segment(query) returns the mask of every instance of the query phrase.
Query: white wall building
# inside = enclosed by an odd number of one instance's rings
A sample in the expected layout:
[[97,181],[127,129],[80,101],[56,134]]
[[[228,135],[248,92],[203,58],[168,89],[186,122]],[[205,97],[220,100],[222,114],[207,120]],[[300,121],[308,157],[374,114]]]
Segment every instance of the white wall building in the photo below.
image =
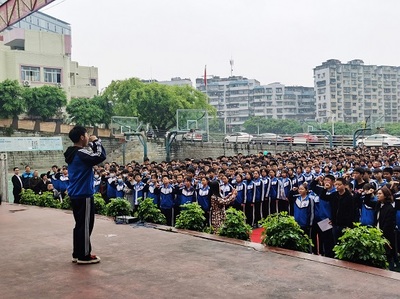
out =
[[79,66],[77,62],[71,61],[71,32],[70,25],[64,22],[42,13],[37,12],[29,16],[12,27],[0,34],[0,82],[7,79],[18,80],[23,86],[30,87],[38,87],[44,85],[53,85],[64,89],[67,95],[68,100],[75,97],[88,98],[92,97],[98,94],[98,69],[94,67]]
[[314,68],[314,87],[316,95],[316,117],[319,122],[336,121],[351,123],[363,122],[367,120],[372,124],[383,123],[391,123],[400,121],[399,93],[400,77],[400,68],[393,66],[364,65],[364,61],[357,59],[346,63],[342,63],[338,60],[331,59]]

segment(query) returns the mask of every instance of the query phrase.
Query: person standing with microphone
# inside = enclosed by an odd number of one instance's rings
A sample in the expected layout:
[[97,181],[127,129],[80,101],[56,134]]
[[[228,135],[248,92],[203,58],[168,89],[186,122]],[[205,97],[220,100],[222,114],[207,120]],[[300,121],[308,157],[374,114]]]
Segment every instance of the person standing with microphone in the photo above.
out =
[[69,184],[67,191],[71,201],[75,223],[75,227],[73,230],[73,246],[72,261],[81,264],[92,264],[100,262],[100,257],[91,254],[91,247],[90,238],[94,225],[94,186],[93,182],[94,178],[94,174],[93,167],[106,159],[106,153],[100,139],[93,135],[89,136],[86,129],[81,126],[75,126],[69,133],[69,137],[74,144],[68,148],[64,154],[65,160],[68,164]]

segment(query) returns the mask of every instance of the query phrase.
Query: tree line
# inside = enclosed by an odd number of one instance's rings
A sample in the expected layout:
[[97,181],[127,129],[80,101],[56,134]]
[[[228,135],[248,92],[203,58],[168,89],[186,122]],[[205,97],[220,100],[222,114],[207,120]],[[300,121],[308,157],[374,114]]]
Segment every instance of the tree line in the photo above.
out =
[[[67,96],[63,89],[55,86],[29,87],[21,86],[17,80],[6,80],[0,83],[0,118],[14,118],[23,115],[31,119],[38,119],[44,121],[61,120],[65,123],[78,124],[85,126],[109,126],[112,116],[138,117],[139,121],[163,132],[170,130],[176,126],[176,110],[181,109],[203,109],[208,111],[208,115],[213,117],[210,121],[210,131],[221,131],[220,120],[216,118],[216,109],[208,103],[208,99],[206,95],[190,86],[171,86],[160,84],[156,82],[146,83],[136,78],[112,81],[110,85],[100,94],[90,98],[74,98],[67,102]],[[341,122],[319,124],[315,122],[300,121],[292,119],[269,119],[261,117],[251,117],[243,125],[243,130],[252,134],[262,133],[293,134],[299,132],[307,132],[310,126],[315,130],[326,130],[330,132],[333,124],[335,131],[335,135],[352,135],[354,131],[365,126],[365,124],[359,123],[352,124]],[[400,136],[400,123],[385,124],[384,132]]]
[[61,119],[66,123],[70,123],[88,126],[105,125],[107,128],[111,121],[112,116],[138,117],[139,121],[159,129],[164,132],[176,126],[176,110],[181,109],[205,109],[212,115],[216,115],[215,108],[208,104],[207,96],[190,86],[169,86],[160,84],[156,82],[146,83],[134,78],[118,81],[114,81],[100,94],[91,98],[73,98],[67,104],[67,96],[63,89],[55,86],[29,87],[22,87],[17,80],[6,80],[0,83],[0,118],[14,118],[24,114],[31,119],[39,119],[45,121],[57,119]]

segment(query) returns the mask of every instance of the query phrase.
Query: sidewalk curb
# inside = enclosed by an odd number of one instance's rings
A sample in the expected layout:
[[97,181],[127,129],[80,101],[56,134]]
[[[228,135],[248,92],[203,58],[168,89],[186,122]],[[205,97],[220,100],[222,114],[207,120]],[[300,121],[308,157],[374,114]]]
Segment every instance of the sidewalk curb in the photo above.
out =
[[199,238],[236,245],[247,247],[262,252],[270,252],[283,255],[302,259],[337,267],[364,273],[366,273],[400,281],[400,273],[396,272],[373,267],[340,260],[291,250],[277,247],[264,246],[264,245],[257,243],[213,235],[206,233],[187,230],[161,225],[154,224],[152,227],[159,230],[188,235]]

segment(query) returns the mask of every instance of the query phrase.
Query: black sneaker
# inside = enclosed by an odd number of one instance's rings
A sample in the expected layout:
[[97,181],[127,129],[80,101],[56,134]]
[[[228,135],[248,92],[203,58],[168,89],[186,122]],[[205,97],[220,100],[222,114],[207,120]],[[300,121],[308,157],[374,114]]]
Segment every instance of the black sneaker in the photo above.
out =
[[77,264],[94,264],[99,263],[101,259],[100,258],[99,256],[94,255],[90,255],[82,259],[77,258],[79,259],[77,259]]

